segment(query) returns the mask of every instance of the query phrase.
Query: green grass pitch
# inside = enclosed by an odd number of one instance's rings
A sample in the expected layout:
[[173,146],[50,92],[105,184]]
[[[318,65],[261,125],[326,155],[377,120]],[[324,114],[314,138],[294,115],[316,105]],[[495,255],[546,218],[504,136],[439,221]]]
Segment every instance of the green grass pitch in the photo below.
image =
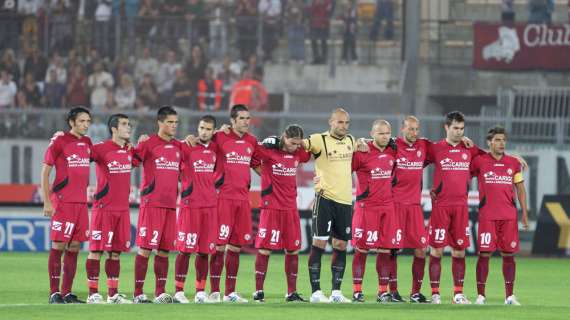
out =
[[[503,306],[504,294],[500,257],[492,258],[487,288],[488,306],[465,306],[451,305],[450,257],[444,258],[442,266],[442,289],[443,305],[426,305],[398,304],[380,305],[375,302],[377,279],[374,263],[375,257],[369,256],[363,288],[367,299],[366,304],[334,305],[287,304],[283,300],[286,287],[282,255],[272,255],[265,286],[266,304],[250,303],[246,305],[66,305],[48,305],[47,253],[0,253],[0,319],[7,319],[138,319],[312,319],[352,320],[363,319],[453,319],[457,320],[476,319],[570,319],[570,300],[567,293],[570,286],[570,259],[517,258],[517,276],[515,292],[523,307]],[[254,290],[254,256],[244,255],[241,260],[237,288],[248,299]],[[133,254],[122,256],[120,291],[131,296],[133,284]],[[411,257],[402,255],[399,259],[399,288],[402,295],[408,297],[411,281]],[[84,264],[86,255],[81,253],[78,263],[78,271],[74,285],[74,292],[82,299],[86,298],[87,290]],[[468,258],[465,285],[465,292],[472,301],[476,298],[475,277],[475,258]],[[301,256],[298,284],[299,291],[308,299],[310,291],[306,264],[308,256]],[[330,255],[323,258],[322,286],[326,293],[330,293]],[[349,255],[343,290],[346,296],[351,296],[351,276],[350,265],[353,258]],[[151,297],[154,287],[154,277],[151,259],[145,291]],[[192,259],[186,291],[189,298],[193,297],[194,276]],[[173,294],[174,255],[171,254],[168,292]],[[102,264],[100,286],[102,294],[106,292],[104,269]],[[427,296],[429,292],[429,283],[427,271],[422,292]]]

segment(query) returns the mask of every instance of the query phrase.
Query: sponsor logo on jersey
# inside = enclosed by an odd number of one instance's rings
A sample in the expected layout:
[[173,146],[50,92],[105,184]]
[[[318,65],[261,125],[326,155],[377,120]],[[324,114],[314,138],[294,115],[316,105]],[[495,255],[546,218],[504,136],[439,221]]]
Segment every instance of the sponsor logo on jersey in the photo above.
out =
[[378,167],[371,170],[370,173],[372,179],[387,179],[391,178],[391,176],[392,170],[384,170]]
[[509,185],[513,183],[513,178],[511,174],[512,172],[507,175],[500,175],[492,171],[489,171],[483,174],[484,182],[487,184],[505,184]]
[[214,171],[215,164],[215,160],[214,159],[214,163],[209,163],[201,159],[200,159],[192,163],[193,164],[194,172],[205,172],[210,173]]
[[447,171],[468,171],[469,169],[470,163],[466,161],[454,161],[450,158],[446,158],[442,160],[441,159],[440,163],[442,170]]
[[227,163],[236,164],[240,164],[249,165],[251,161],[251,156],[241,155],[234,151],[231,151],[225,155],[226,157],[226,161]]
[[106,164],[108,168],[110,174],[126,173],[130,173],[132,167],[130,162],[125,164],[123,164],[115,160],[114,160]]
[[284,176],[294,176],[296,175],[297,167],[293,167],[291,168],[287,167],[281,163],[277,163],[272,165],[272,173],[273,175]]
[[90,165],[90,159],[88,158],[83,158],[76,154],[72,154],[66,158],[68,165],[69,168],[82,167],[89,167]]
[[[400,169],[409,170],[423,170],[423,166],[424,162],[422,161],[411,161],[409,160],[405,157],[401,157],[395,160],[398,168]],[[417,151],[420,152],[422,151]]]
[[179,161],[169,161],[164,157],[160,157],[156,159],[155,160],[156,169],[167,170],[171,170],[178,171],[179,169]]

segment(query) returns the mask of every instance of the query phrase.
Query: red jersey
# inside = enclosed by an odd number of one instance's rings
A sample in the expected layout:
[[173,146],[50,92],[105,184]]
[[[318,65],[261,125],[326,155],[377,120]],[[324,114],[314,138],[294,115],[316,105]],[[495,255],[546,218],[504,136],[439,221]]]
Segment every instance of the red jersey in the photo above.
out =
[[56,201],[66,203],[87,203],[87,188],[89,184],[90,164],[92,149],[92,143],[89,137],[83,136],[79,138],[73,135],[69,131],[62,135],[53,138],[44,156],[44,163],[55,167],[56,175],[52,187],[52,201]]
[[217,204],[217,195],[215,185],[214,171],[216,163],[216,154],[217,148],[215,143],[211,142],[207,145],[198,143],[195,147],[191,147],[182,142],[182,152],[184,160],[182,164],[182,178],[181,207],[200,208],[215,207]]
[[259,158],[261,162],[261,199],[261,208],[265,209],[284,210],[297,209],[297,186],[296,177],[297,169],[300,163],[304,163],[310,161],[310,153],[300,148],[293,154],[280,150],[264,148],[261,144],[257,150]]
[[141,192],[141,207],[176,208],[178,192],[178,185],[180,168],[180,164],[182,160],[181,145],[179,141],[174,139],[167,141],[155,134],[150,136],[148,140],[140,143],[135,150],[134,159],[143,163],[143,174]]
[[369,147],[369,152],[357,152],[353,154],[352,165],[352,171],[356,172],[357,180],[357,192],[356,201],[358,206],[377,206],[393,204],[392,184],[395,160],[396,160],[396,152],[392,149],[388,147],[382,151],[377,148],[372,141],[367,143]]
[[471,177],[470,172],[470,165],[473,158],[480,154],[485,153],[477,147],[467,148],[462,142],[455,146],[450,145],[444,138],[436,143],[431,144],[428,150],[428,161],[433,162],[435,167],[432,190],[437,196],[435,204],[444,206],[467,205],[467,199]]
[[410,205],[417,205],[421,204],[421,199],[423,175],[423,169],[427,164],[426,160],[429,146],[432,143],[426,139],[418,139],[414,144],[408,144],[403,138],[399,137],[396,141],[397,147],[397,155],[395,171],[393,183],[393,191],[394,201],[399,204]]
[[251,180],[250,167],[254,167],[259,166],[259,161],[253,158],[257,147],[257,141],[255,137],[247,133],[240,137],[232,131],[228,134],[219,131],[214,135],[213,140],[218,145],[218,162],[216,168],[216,186],[219,191],[219,198],[223,199],[244,200],[249,200],[249,191]]
[[115,143],[112,139],[93,145],[93,159],[96,164],[97,190],[94,196],[94,206],[100,208],[116,211],[129,209],[130,182],[131,176],[133,150],[126,145],[122,147]]
[[490,220],[517,220],[517,211],[515,197],[514,184],[523,182],[521,165],[517,159],[508,155],[504,155],[500,160],[496,160],[491,154],[486,154],[474,159],[471,165],[472,174],[478,178],[479,200],[479,219]]

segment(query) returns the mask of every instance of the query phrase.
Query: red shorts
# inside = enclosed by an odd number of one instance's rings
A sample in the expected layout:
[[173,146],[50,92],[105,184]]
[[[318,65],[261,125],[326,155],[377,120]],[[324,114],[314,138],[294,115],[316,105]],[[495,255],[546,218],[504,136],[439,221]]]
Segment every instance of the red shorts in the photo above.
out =
[[424,217],[422,209],[420,205],[403,205],[395,204],[396,214],[399,220],[400,226],[402,230],[402,247],[404,248],[423,249],[427,247],[428,243],[428,236],[424,221]]
[[218,226],[217,245],[224,245],[229,244],[241,246],[252,243],[252,221],[250,204],[248,200],[240,201],[241,200],[223,199],[218,199]]
[[478,226],[478,244],[480,252],[493,252],[498,249],[503,252],[514,253],[519,251],[518,220],[480,220]]
[[114,211],[109,211],[97,208],[92,208],[91,221],[89,248],[90,251],[101,251],[124,252],[128,252],[131,244],[130,223],[130,210]]
[[209,254],[214,252],[217,233],[217,216],[215,207],[203,208],[190,208],[186,207],[179,210],[177,225],[178,234],[177,243],[177,248],[180,252],[191,253]]
[[361,207],[357,205],[353,216],[352,225],[353,234],[352,235],[352,245],[361,249],[375,249],[379,248],[388,249],[395,249],[401,247],[402,232],[399,226],[399,222],[396,216],[393,205],[370,207]]
[[156,249],[167,251],[175,250],[176,246],[176,210],[169,208],[147,207],[141,207],[138,219],[136,244],[142,248],[151,250]]
[[285,210],[261,209],[258,231],[255,242],[255,247],[263,249],[276,250],[284,249],[288,251],[296,251],[300,249],[301,245],[301,239],[300,218],[297,209]]
[[66,203],[58,202],[55,207],[55,212],[51,219],[50,228],[50,240],[58,242],[66,242],[77,241],[81,242],[89,240],[89,223],[88,208],[86,203]]
[[437,248],[441,248],[449,245],[453,248],[459,250],[465,249],[470,246],[469,235],[470,237],[468,207],[466,206],[433,206],[431,216],[429,222],[429,243],[431,247]]

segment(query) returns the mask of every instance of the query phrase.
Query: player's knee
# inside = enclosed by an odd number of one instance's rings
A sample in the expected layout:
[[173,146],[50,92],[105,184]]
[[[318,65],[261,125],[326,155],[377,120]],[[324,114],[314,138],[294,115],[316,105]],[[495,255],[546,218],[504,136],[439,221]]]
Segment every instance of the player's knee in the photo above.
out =
[[271,253],[271,251],[266,249],[259,249],[258,252],[263,255],[270,255]]
[[67,251],[76,252],[78,252],[80,250],[81,244],[82,243],[75,241],[71,241],[67,246]]
[[225,252],[226,246],[216,246],[216,251],[223,252]]
[[[500,253],[502,257],[507,257],[514,256],[514,253],[510,252],[505,252],[503,251]],[[490,257],[490,252],[489,255]]]
[[228,244],[227,246],[227,250],[234,252],[239,252],[241,251],[241,247],[240,246]]
[[430,255],[437,258],[441,258],[443,254],[443,248],[431,248],[430,251]]
[[285,250],[286,255],[298,255],[299,251],[300,250],[291,251]]
[[160,249],[157,251],[157,255],[161,257],[168,257],[169,253],[169,251],[165,250],[160,250]]
[[380,248],[376,251],[379,253],[391,253],[391,249]]
[[109,252],[109,255],[110,259],[115,260],[119,260],[120,256],[120,252]]
[[313,239],[312,245],[319,248],[324,249],[326,249],[325,248],[327,244],[327,240],[325,240]]
[[65,249],[65,243],[61,242],[54,242],[56,241],[52,242],[52,248],[56,250],[60,250],[61,251]]
[[347,241],[337,239],[333,238],[332,244],[333,248],[338,250],[345,251],[346,251],[347,247]]
[[152,251],[149,249],[143,248],[139,248],[138,253],[140,255],[147,258],[149,257]]
[[363,249],[358,247],[355,247],[355,250],[361,253],[366,254],[369,252],[367,249]]
[[464,258],[465,256],[465,250],[462,250],[452,249],[452,257],[459,258]]
[[414,252],[415,257],[422,259],[425,259],[426,257],[426,251],[422,249],[415,249]]
[[102,253],[101,251],[90,251],[87,258],[90,259],[100,260]]

